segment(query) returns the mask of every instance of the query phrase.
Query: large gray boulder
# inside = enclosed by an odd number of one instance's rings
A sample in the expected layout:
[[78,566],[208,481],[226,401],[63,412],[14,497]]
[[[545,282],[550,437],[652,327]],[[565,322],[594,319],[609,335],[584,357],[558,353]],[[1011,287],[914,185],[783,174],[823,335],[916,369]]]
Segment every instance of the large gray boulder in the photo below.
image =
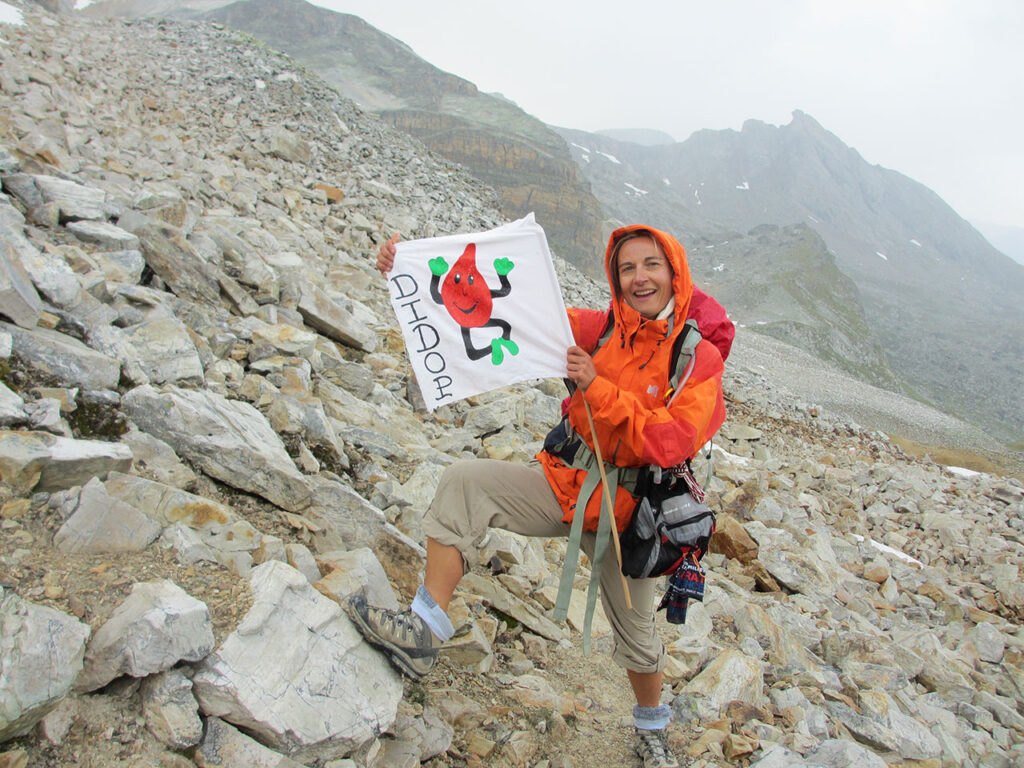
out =
[[121,370],[121,361],[92,349],[71,336],[43,328],[26,329],[0,322],[0,328],[10,334],[12,339],[12,357],[15,364],[28,372],[37,380],[65,387],[79,387],[85,390],[115,390],[119,381]]
[[28,421],[29,417],[24,407],[25,403],[21,397],[0,381],[0,428],[4,428],[23,424]]
[[328,337],[348,346],[367,352],[374,352],[378,345],[378,336],[372,330],[355,318],[353,314],[331,299],[325,291],[313,285],[303,286],[302,294],[297,308],[308,325]]
[[201,258],[186,240],[182,231],[165,223],[140,217],[132,217],[129,221],[121,223],[138,237],[140,249],[148,265],[177,296],[195,302],[215,305],[219,303],[220,289],[218,281],[221,273]]
[[171,669],[180,661],[195,662],[205,658],[214,648],[214,639],[209,611],[205,604],[189,595],[172,582],[165,580],[159,582],[137,583],[128,598],[116,609],[111,617],[94,635],[86,652],[85,667],[75,686],[80,690],[89,691],[102,687],[117,677],[125,674],[139,678]]
[[300,572],[282,562],[272,561],[254,569],[250,577],[254,603],[235,632],[214,652],[200,664],[194,678],[195,693],[204,715],[222,718],[256,736],[261,742],[302,762],[347,754],[374,739],[393,724],[402,695],[402,682],[385,657],[368,646],[337,603],[317,592]]
[[19,247],[24,247],[20,224],[11,213],[18,213],[4,198],[0,198],[0,309],[0,314],[4,315],[20,326],[30,328],[35,326],[42,310],[42,302],[19,256]]
[[32,210],[44,204],[52,204],[60,209],[60,220],[104,220],[112,210],[111,206],[107,203],[106,194],[103,190],[73,181],[40,174],[13,174],[4,178],[4,186],[24,204],[27,209]]
[[161,534],[162,527],[158,522],[129,504],[111,498],[99,478],[93,478],[82,489],[73,512],[54,536],[54,546],[63,553],[110,553],[143,551]]
[[26,734],[71,691],[75,679],[81,671],[90,627],[59,611],[28,602],[0,585],[0,709],[0,742]]
[[180,384],[205,385],[203,366],[196,346],[183,323],[172,315],[155,313],[143,322],[124,330],[111,326],[98,329],[89,340],[107,354],[122,361],[126,378],[135,384]]
[[8,431],[0,430],[0,478],[21,492],[40,491],[51,492],[85,484],[94,477],[104,478],[111,471],[128,471],[132,463],[132,453],[127,445],[93,440],[77,440],[42,432]]

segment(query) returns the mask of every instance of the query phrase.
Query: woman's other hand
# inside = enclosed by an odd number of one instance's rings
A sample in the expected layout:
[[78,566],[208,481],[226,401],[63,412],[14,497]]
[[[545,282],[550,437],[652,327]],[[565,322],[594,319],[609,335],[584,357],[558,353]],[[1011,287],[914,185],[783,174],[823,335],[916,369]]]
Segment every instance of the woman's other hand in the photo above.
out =
[[571,346],[567,352],[567,361],[568,377],[578,385],[585,392],[597,375],[596,369],[591,356],[579,346]]
[[396,250],[396,245],[400,238],[399,233],[394,233],[391,238],[381,245],[378,252],[376,267],[380,271],[385,275],[390,272],[393,267]]

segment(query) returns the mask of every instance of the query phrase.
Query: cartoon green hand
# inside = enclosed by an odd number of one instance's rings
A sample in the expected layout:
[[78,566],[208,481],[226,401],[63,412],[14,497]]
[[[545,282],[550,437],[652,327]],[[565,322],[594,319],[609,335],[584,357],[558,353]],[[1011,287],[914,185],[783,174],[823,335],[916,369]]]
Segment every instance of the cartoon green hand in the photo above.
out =
[[429,260],[428,264],[433,275],[438,276],[444,275],[448,270],[448,265],[444,258],[439,256]]
[[494,265],[497,275],[502,276],[508,275],[515,266],[511,260],[505,257],[494,260]]

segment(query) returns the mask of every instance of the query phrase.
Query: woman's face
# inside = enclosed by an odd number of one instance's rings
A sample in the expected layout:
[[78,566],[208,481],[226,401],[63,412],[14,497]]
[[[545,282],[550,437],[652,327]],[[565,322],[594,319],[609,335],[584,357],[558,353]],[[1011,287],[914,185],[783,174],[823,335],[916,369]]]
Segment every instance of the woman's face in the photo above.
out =
[[653,239],[646,237],[636,237],[625,242],[619,250],[615,266],[618,278],[619,288],[622,299],[631,307],[647,318],[653,319],[664,309],[673,294],[672,282],[673,272],[665,256],[661,253]]

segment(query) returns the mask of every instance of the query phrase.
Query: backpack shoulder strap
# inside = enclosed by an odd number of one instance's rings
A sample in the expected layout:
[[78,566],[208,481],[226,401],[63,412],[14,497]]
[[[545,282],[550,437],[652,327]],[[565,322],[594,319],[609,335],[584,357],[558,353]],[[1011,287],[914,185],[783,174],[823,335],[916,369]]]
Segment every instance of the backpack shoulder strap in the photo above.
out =
[[702,338],[695,319],[688,319],[685,324],[684,329],[675,340],[672,350],[669,384],[672,392],[669,398],[668,402],[669,406],[682,389],[692,372],[695,359],[695,351]]

